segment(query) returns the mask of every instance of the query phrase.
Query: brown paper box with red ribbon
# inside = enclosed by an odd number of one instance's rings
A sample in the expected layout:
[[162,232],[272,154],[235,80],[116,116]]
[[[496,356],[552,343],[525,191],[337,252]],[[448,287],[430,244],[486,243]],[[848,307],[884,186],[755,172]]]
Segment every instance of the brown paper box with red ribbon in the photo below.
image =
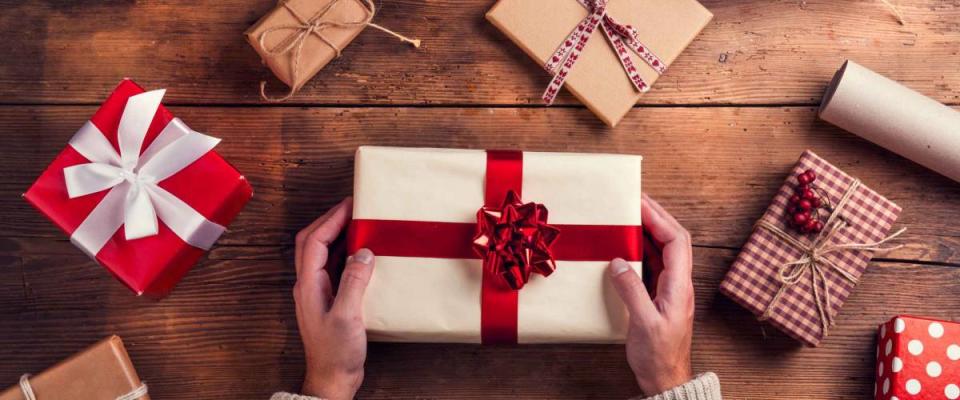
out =
[[499,0],[487,15],[487,19],[497,27],[553,76],[543,96],[543,100],[550,105],[564,86],[609,126],[615,126],[693,40],[712,18],[712,14],[695,0],[557,0],[541,1],[519,0]]
[[629,261],[638,274],[642,261],[641,190],[641,156],[629,155],[373,147],[362,147],[357,150],[353,218],[347,238],[349,254],[368,247],[377,256],[377,267],[365,296],[365,320],[371,341],[454,342],[496,344],[562,342],[599,343],[623,342],[628,316],[606,272],[610,260],[619,256]]

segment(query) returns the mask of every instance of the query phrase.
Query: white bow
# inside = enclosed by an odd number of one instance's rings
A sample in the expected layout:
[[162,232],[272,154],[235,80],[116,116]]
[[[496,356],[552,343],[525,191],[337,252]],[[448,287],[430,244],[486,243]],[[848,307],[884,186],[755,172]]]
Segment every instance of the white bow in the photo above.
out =
[[111,190],[71,235],[71,241],[94,257],[122,225],[127,241],[155,235],[159,233],[158,218],[179,237],[192,246],[208,250],[224,231],[224,227],[209,220],[182,200],[157,184],[185,168],[214,148],[221,140],[191,130],[180,119],[173,119],[141,155],[143,142],[166,90],[155,90],[130,97],[123,111],[118,129],[119,155],[104,134],[89,120],[71,139],[70,145],[91,162],[64,168],[64,175],[68,194],[71,199],[106,190]]

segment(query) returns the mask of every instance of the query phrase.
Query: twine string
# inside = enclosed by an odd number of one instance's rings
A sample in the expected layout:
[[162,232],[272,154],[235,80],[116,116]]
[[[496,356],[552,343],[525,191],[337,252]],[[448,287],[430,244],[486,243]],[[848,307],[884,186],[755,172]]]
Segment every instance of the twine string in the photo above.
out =
[[855,180],[848,188],[828,218],[823,232],[810,244],[803,243],[769,221],[761,219],[755,227],[767,230],[785,243],[801,251],[802,255],[794,261],[785,263],[778,268],[777,278],[781,285],[774,297],[768,304],[759,319],[762,321],[770,318],[775,305],[779,303],[787,289],[803,281],[809,271],[811,290],[819,318],[823,335],[828,335],[829,328],[834,324],[831,308],[833,302],[831,292],[831,284],[826,275],[828,271],[834,272],[850,283],[856,284],[860,281],[854,273],[836,264],[825,256],[834,253],[846,251],[888,251],[898,249],[903,246],[882,247],[888,242],[896,238],[905,232],[904,228],[876,242],[858,243],[830,243],[837,233],[849,226],[840,216],[844,208],[861,184],[860,180]]
[[[301,72],[301,61],[304,45],[308,37],[313,36],[318,38],[335,52],[338,59],[342,53],[342,48],[333,42],[322,33],[328,28],[363,27],[367,26],[375,28],[417,48],[421,47],[421,39],[411,39],[396,32],[372,22],[376,12],[376,7],[372,0],[363,0],[365,5],[365,17],[359,21],[337,21],[327,18],[327,14],[338,4],[340,0],[332,0],[310,17],[306,17],[289,4],[289,0],[283,0],[280,5],[297,19],[300,23],[274,26],[263,31],[259,36],[258,42],[262,51],[269,56],[274,57],[283,56],[292,52],[291,76],[291,83],[289,92],[284,96],[277,98],[269,97],[266,93],[266,81],[260,81],[260,94],[263,99],[270,102],[282,102],[292,97],[298,89],[297,82]],[[267,46],[266,38],[277,31],[293,30],[294,32],[272,48]]]
[[902,13],[897,6],[888,0],[880,0],[889,10],[895,17],[897,21],[900,25],[905,25],[905,21],[904,17]]
[[[29,381],[30,375],[28,374],[23,374],[20,378],[19,385],[25,400],[38,400]],[[116,398],[115,400],[134,400],[139,399],[148,394],[148,389],[145,383],[141,383],[141,385],[131,391]]]

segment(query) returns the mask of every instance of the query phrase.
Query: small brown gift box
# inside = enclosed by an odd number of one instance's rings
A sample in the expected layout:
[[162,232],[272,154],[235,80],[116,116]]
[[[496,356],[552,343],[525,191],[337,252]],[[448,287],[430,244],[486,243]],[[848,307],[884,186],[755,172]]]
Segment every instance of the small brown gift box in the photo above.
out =
[[[372,15],[373,11],[360,0],[282,0],[280,4],[245,32],[248,41],[279,80],[290,86],[292,93],[298,90],[333,59],[338,56],[338,49],[342,50],[363,31]],[[318,32],[308,31],[310,25],[318,22],[324,26]],[[297,41],[304,33],[302,49],[297,49],[298,45]]]
[[[39,374],[29,378],[29,386],[38,400],[99,400],[130,399],[149,400],[145,387],[139,378],[129,358],[122,341],[118,336],[111,336],[80,352]],[[27,400],[21,385],[15,385],[0,394],[0,400]]]
[[[638,32],[638,39],[667,65],[671,64],[714,16],[696,0],[609,0],[607,13],[621,23],[632,26]],[[576,0],[499,0],[487,14],[487,19],[505,34],[539,64],[544,65],[565,39],[588,14],[588,10]],[[602,32],[594,32],[567,77],[565,87],[609,126],[615,126],[637,102],[642,94],[634,86],[626,73],[614,48]],[[660,74],[636,54],[628,50],[630,58],[644,81],[652,86]]]
[[[883,248],[883,244],[903,231],[888,236],[901,208],[807,149],[802,155],[734,262],[720,287],[721,292],[790,336],[810,346],[817,346],[826,335],[832,321],[866,269],[874,251]],[[817,177],[811,186],[827,206],[820,215],[826,226],[821,233],[800,233],[787,225],[789,200],[798,184],[798,175],[812,169]]]

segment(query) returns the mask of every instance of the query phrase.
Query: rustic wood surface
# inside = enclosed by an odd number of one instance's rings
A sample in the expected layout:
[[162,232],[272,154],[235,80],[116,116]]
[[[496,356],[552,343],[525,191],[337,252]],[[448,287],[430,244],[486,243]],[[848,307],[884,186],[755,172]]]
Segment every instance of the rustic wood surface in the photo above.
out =
[[[153,399],[266,399],[273,390],[297,390],[304,362],[292,306],[292,235],[351,191],[353,150],[361,144],[628,153],[645,155],[644,189],[673,212],[694,235],[697,311],[694,356],[697,371],[717,371],[727,398],[868,399],[873,387],[875,326],[898,313],[960,320],[960,185],[816,119],[816,104],[833,71],[848,57],[944,102],[960,107],[960,1],[901,0],[907,23],[899,26],[877,0],[764,1],[702,1],[717,17],[616,130],[605,127],[567,94],[551,109],[537,101],[549,77],[482,18],[494,0],[433,1],[383,0],[380,22],[427,41],[418,52],[371,32],[364,33],[289,104],[271,107],[258,101],[255,85],[264,78],[276,85],[240,33],[273,5],[273,0],[169,1],[0,0],[0,34],[7,38],[0,50],[0,281],[0,387],[15,383],[21,373],[37,372],[108,334],[121,334],[141,376],[149,382]],[[257,195],[210,253],[167,298],[159,302],[136,297],[88,259],[19,196],[124,75],[150,88],[166,87],[172,110],[196,129],[225,139],[218,150],[251,180]],[[845,306],[830,337],[818,349],[805,349],[717,293],[719,281],[794,161],[808,147],[903,206],[904,248],[877,259]],[[620,346],[507,346],[372,344],[361,398],[533,398],[624,398],[638,394]]]

